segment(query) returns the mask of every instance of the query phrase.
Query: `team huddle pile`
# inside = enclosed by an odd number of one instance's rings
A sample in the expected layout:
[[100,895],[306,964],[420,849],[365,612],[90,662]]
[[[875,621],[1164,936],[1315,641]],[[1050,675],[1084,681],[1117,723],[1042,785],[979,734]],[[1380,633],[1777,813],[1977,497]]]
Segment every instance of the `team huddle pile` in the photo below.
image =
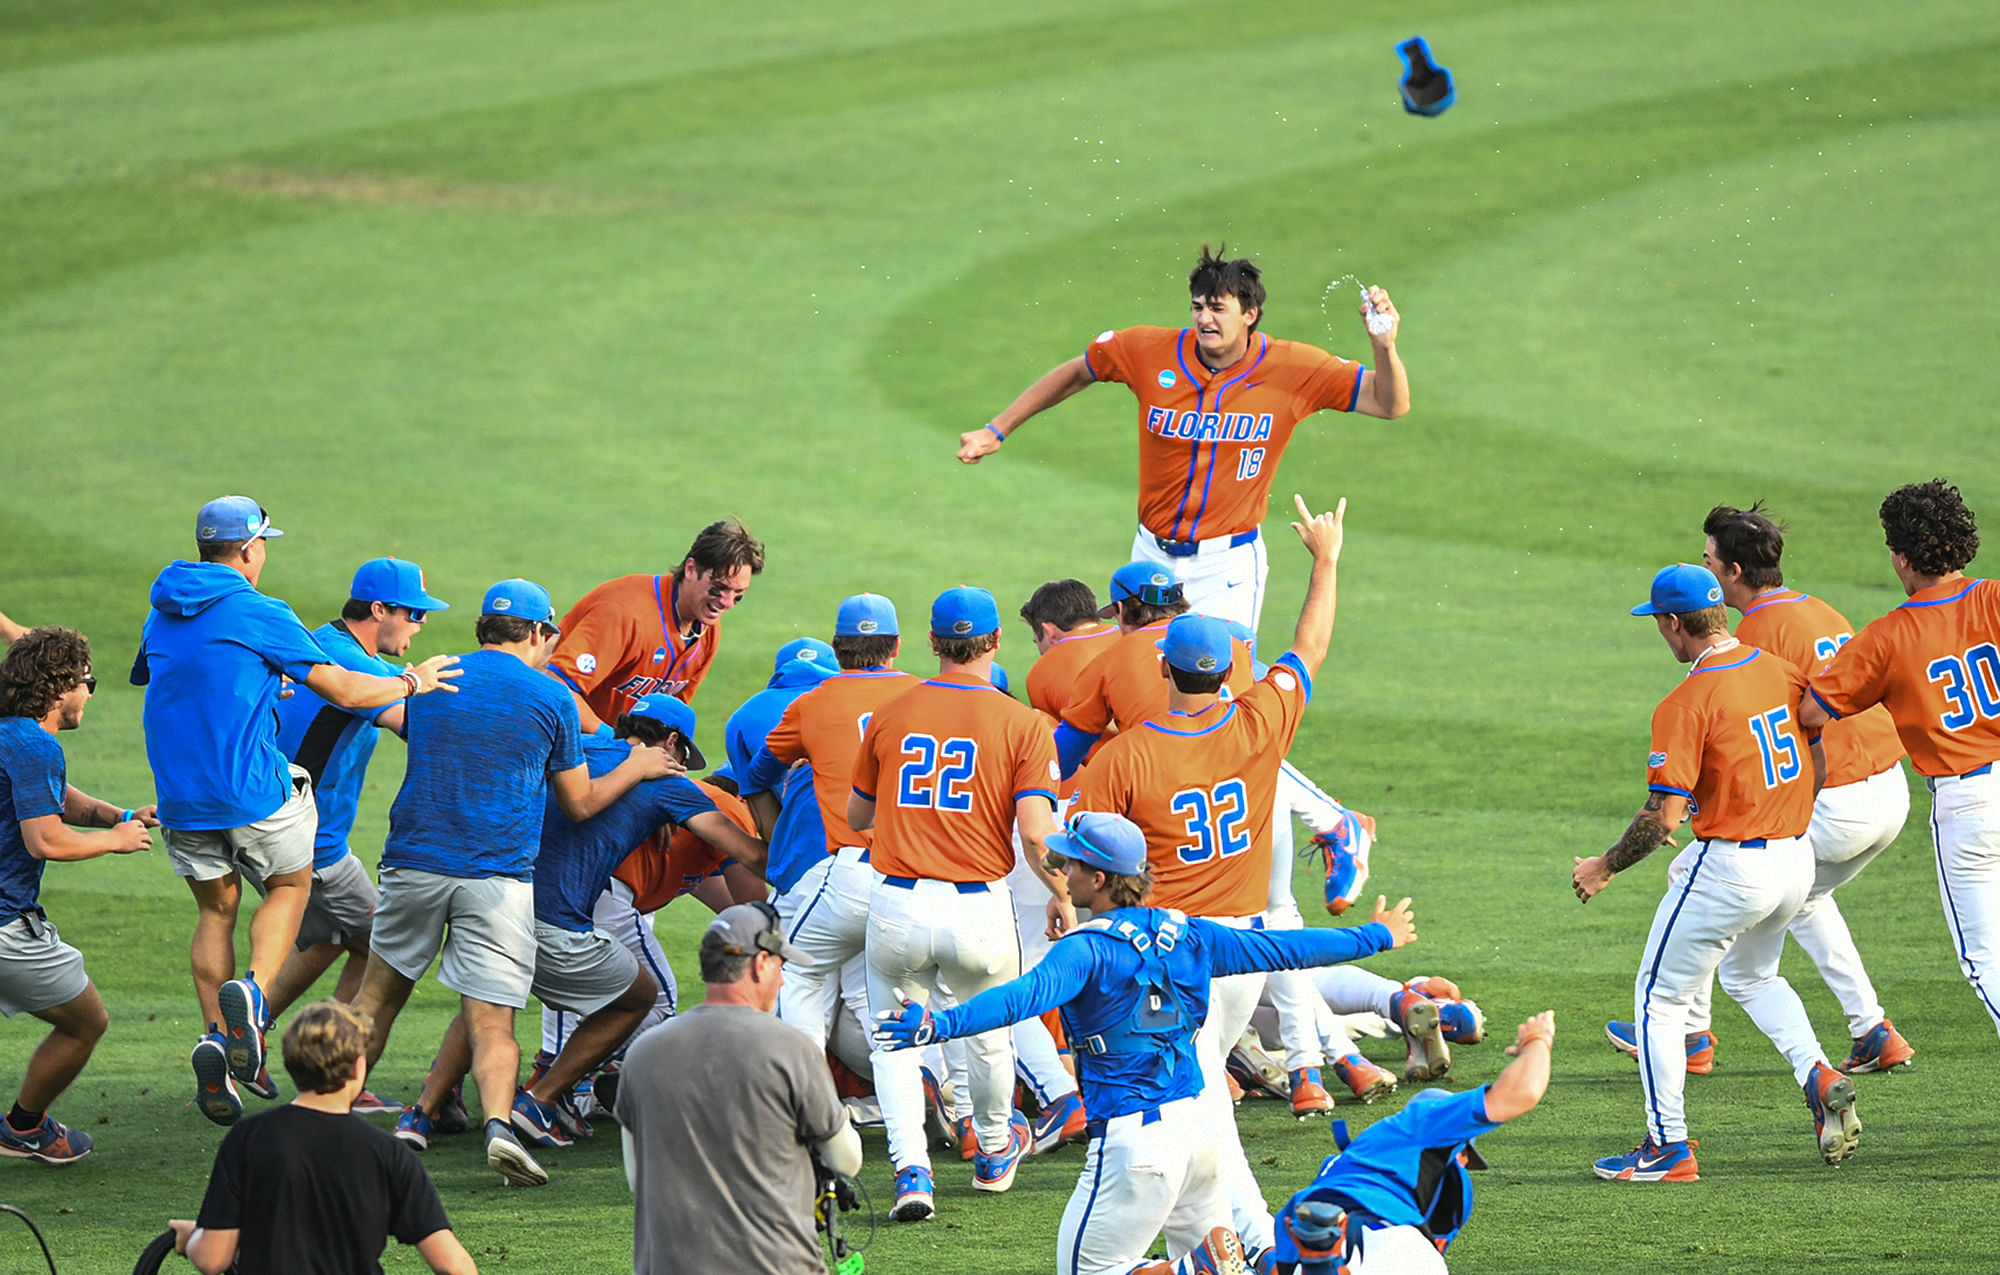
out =
[[[764,547],[734,519],[704,527],[672,573],[621,577],[588,592],[560,621],[546,589],[512,578],[485,591],[474,652],[395,666],[441,601],[406,560],[363,563],[340,618],[313,631],[257,587],[276,528],[254,499],[223,496],[197,516],[197,558],[161,572],[136,663],[158,804],[124,809],[68,785],[56,733],[79,726],[95,683],[86,640],[67,628],[16,629],[0,673],[0,916],[0,1009],[51,1024],[0,1132],[0,1153],[60,1165],[91,1152],[91,1138],[48,1115],[106,1027],[103,1002],[38,905],[42,863],[163,847],[197,903],[191,965],[206,1032],[191,1051],[196,1106],[230,1131],[186,1250],[202,1269],[345,1269],[305,1240],[258,1233],[258,1192],[322,1200],[318,1172],[375,1173],[378,1208],[346,1231],[418,1244],[434,1270],[471,1271],[411,1153],[479,1122],[487,1165],[516,1186],[550,1181],[537,1157],[617,1119],[636,1196],[634,1269],[819,1270],[810,1160],[850,1173],[861,1163],[849,1112],[880,1113],[901,1223],[937,1211],[932,1151],[957,1146],[978,1192],[1007,1191],[1027,1156],[1089,1141],[1054,1253],[1064,1275],[1440,1270],[1471,1210],[1477,1136],[1533,1109],[1548,1086],[1553,1015],[1522,1022],[1494,1081],[1461,1094],[1430,1087],[1362,1133],[1273,1215],[1237,1138],[1232,1102],[1247,1090],[1281,1095],[1302,1119],[1333,1108],[1330,1087],[1372,1104],[1397,1086],[1350,1038],[1363,1024],[1401,1033],[1406,1081],[1436,1080],[1486,1031],[1480,1010],[1443,976],[1395,982],[1351,963],[1417,938],[1408,899],[1347,928],[1307,927],[1292,894],[1294,818],[1309,826],[1335,916],[1360,898],[1375,830],[1286,762],[1332,636],[1346,503],[1291,523],[1310,560],[1305,599],[1287,646],[1266,664],[1255,640],[1268,568],[1261,527],[1278,458],[1300,418],[1324,408],[1398,417],[1409,407],[1393,303],[1377,288],[1363,302],[1376,369],[1257,333],[1264,292],[1253,265],[1202,253],[1189,328],[1109,331],[961,442],[960,460],[989,457],[1022,422],[1099,380],[1123,381],[1140,396],[1141,529],[1104,605],[1082,580],[1050,580],[1019,608],[1039,654],[1016,700],[1000,663],[1001,609],[986,589],[953,587],[929,605],[923,677],[907,671],[898,608],[872,592],[839,601],[828,642],[802,637],[777,651],[769,684],[727,718],[726,759],[705,781],[692,702],[717,652],[718,624],[764,568]],[[1703,564],[1666,567],[1640,607],[1690,673],[1654,714],[1646,805],[1605,855],[1577,860],[1572,884],[1585,902],[1693,820],[1644,950],[1632,1019],[1609,1024],[1611,1042],[1639,1058],[1647,1128],[1638,1149],[1597,1162],[1598,1176],[1632,1182],[1695,1180],[1682,1088],[1714,1059],[1708,1007],[1715,975],[1792,1063],[1828,1163],[1853,1155],[1860,1133],[1854,1075],[1898,1066],[1915,1052],[1884,1014],[1830,893],[1894,840],[1908,812],[1905,753],[1933,789],[1940,883],[1960,963],[1989,1013],[2000,878],[1992,767],[2000,757],[2000,587],[1962,576],[1978,537],[1956,490],[1938,480],[1893,492],[1879,513],[1908,603],[1857,633],[1825,603],[1783,586],[1782,529],[1758,509],[1713,511]],[[397,1105],[364,1087],[414,986],[433,965],[462,1001],[415,1102]],[[382,728],[409,742],[376,884],[348,846],[364,774]],[[684,1014],[650,915],[684,893],[717,910],[701,950],[704,1005]],[[1777,963],[1788,930],[1814,958],[1849,1018],[1851,1050],[1833,1067]],[[283,1055],[309,1116],[244,1118],[243,1092],[275,1099],[265,1035],[343,957],[334,1000],[293,1013]],[[332,1135],[357,1139],[339,1167],[258,1148]],[[524,1086],[513,1018],[541,1001],[544,1042]],[[243,968],[233,938],[243,882],[260,893]],[[395,1113],[395,1140],[346,1115]]]

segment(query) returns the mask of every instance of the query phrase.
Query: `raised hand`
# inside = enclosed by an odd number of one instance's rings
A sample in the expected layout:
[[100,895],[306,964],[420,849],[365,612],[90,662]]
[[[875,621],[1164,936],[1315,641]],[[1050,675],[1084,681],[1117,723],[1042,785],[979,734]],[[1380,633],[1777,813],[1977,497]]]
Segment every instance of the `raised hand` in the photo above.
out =
[[1399,901],[1392,910],[1388,905],[1385,896],[1378,896],[1378,901],[1371,919],[1372,923],[1382,924],[1388,928],[1392,936],[1392,947],[1401,947],[1416,941],[1418,937],[1414,927],[1414,916],[1410,907],[1411,899],[1406,897]]
[[1342,497],[1332,512],[1315,515],[1310,512],[1301,495],[1295,494],[1294,499],[1301,521],[1293,522],[1292,527],[1315,560],[1337,562],[1344,539],[1344,516],[1347,500]]
[[882,1010],[877,1015],[877,1025],[873,1033],[874,1043],[888,1051],[926,1046],[937,1038],[935,1021],[925,1006],[908,999],[899,988],[894,993],[902,1006],[900,1010]]

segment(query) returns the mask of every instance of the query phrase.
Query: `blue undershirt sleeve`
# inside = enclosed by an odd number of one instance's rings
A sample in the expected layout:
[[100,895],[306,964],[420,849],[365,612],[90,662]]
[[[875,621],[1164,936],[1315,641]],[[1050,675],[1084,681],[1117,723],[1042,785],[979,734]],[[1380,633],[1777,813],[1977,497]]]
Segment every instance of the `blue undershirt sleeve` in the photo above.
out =
[[1084,731],[1065,721],[1057,724],[1054,734],[1061,777],[1066,779],[1072,777],[1090,750],[1102,738],[1099,734]]
[[1355,960],[1389,949],[1394,943],[1386,926],[1374,922],[1355,927],[1298,929],[1282,931],[1238,929],[1196,919],[1190,923],[1201,935],[1211,963],[1211,974],[1215,977],[1281,969],[1300,969]]
[[950,1039],[979,1034],[1030,1018],[1069,1002],[1083,990],[1093,965],[1087,945],[1091,940],[1081,938],[1055,944],[1030,973],[977,995],[961,1005],[933,1015],[940,1039]]

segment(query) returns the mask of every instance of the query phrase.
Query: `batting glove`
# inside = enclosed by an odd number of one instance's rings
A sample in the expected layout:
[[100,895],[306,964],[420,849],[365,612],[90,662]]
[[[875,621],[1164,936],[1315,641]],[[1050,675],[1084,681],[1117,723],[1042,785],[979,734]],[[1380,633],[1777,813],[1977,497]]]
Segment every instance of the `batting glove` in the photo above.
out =
[[873,1034],[873,1041],[882,1048],[892,1050],[926,1046],[937,1038],[936,1022],[926,1007],[913,1001],[906,1001],[900,1011],[884,1010],[877,1014],[878,1024]]

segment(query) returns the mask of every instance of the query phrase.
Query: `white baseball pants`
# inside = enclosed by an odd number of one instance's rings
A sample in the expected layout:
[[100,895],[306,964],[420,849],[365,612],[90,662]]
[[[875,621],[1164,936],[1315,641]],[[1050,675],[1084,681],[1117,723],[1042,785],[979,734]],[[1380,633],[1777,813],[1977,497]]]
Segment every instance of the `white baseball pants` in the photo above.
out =
[[1720,971],[1722,985],[1792,1065],[1796,1081],[1802,1085],[1814,1064],[1825,1059],[1800,999],[1778,971],[1785,933],[1811,890],[1814,868],[1811,848],[1804,838],[1786,838],[1751,847],[1724,840],[1694,841],[1675,858],[1645,946],[1635,984],[1635,1008],[1648,1130],[1660,1144],[1687,1139],[1684,1099],[1686,1068],[1685,1038],[1690,1004]]
[[1200,552],[1186,557],[1174,557],[1161,550],[1153,534],[1141,527],[1135,536],[1132,558],[1171,565],[1193,612],[1240,623],[1256,631],[1265,593],[1269,570],[1265,543],[1261,535],[1251,543],[1230,548],[1227,537],[1201,542]]
[[[1017,1071],[1044,1108],[1079,1090],[1074,1078],[1063,1063],[1054,1038],[1040,1018],[1030,1018],[1014,1025],[1012,1031]],[[1046,934],[1049,890],[1027,865],[1017,829],[1015,836],[1016,863],[1007,880],[1013,897],[1023,974],[1033,968],[1052,945]]]
[[[1274,1241],[1273,1218],[1249,1166],[1236,1129],[1233,1106],[1228,1095],[1226,1056],[1248,1025],[1263,990],[1265,974],[1256,973],[1213,979],[1206,1021],[1195,1037],[1196,1055],[1203,1074],[1202,1099],[1215,1123],[1221,1180],[1230,1200],[1231,1222],[1248,1249],[1269,1247]],[[1249,929],[1261,924],[1261,918],[1208,917],[1204,920]]]
[[819,1045],[825,1046],[839,997],[866,1027],[873,1028],[864,980],[840,978],[842,968],[864,951],[871,892],[879,877],[862,858],[862,849],[848,846],[814,864],[776,903],[789,941],[813,959],[815,965],[787,967],[777,1006],[778,1017],[802,1030]]
[[2000,774],[1988,774],[1929,780],[1933,793],[1932,828],[1942,903],[1960,966],[1983,1007],[2000,1031]]
[[[1017,976],[1021,963],[1011,895],[1004,879],[967,890],[948,882],[920,879],[903,886],[880,877],[870,897],[866,936],[867,988],[872,1012],[899,1011],[897,992],[926,1005],[941,981],[962,1001]],[[891,1163],[897,1169],[931,1166],[924,1130],[924,1099],[916,1052],[876,1049],[873,1060],[876,1088],[888,1134]],[[1010,1033],[1003,1029],[964,1038],[975,1134],[983,1147],[997,1150],[1007,1145],[1013,1104],[1013,1063]]]
[[1102,1133],[1090,1139],[1082,1174],[1060,1222],[1057,1253],[1058,1275],[1125,1275],[1147,1259],[1154,1237],[1164,1231],[1170,1261],[1199,1246],[1213,1227],[1230,1224],[1230,1207],[1220,1174],[1219,1141],[1209,1107],[1200,1095],[1165,1104],[1154,1111],[1120,1116],[1105,1122]]

